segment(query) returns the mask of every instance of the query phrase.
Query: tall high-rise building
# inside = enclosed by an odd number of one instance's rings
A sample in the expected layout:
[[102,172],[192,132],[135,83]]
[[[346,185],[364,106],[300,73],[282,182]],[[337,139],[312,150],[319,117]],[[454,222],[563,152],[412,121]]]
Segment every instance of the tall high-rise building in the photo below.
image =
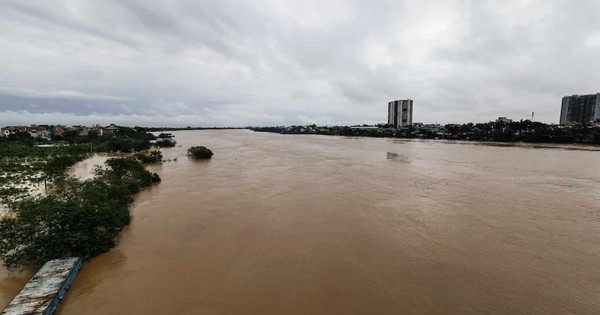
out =
[[399,100],[393,101],[388,103],[388,124],[392,124],[394,128],[399,128],[406,127],[412,125],[413,105],[413,101],[409,99],[405,100]]
[[584,124],[600,120],[600,93],[596,94],[586,95],[575,95],[563,97],[562,102],[560,120],[560,125],[575,123],[580,123]]

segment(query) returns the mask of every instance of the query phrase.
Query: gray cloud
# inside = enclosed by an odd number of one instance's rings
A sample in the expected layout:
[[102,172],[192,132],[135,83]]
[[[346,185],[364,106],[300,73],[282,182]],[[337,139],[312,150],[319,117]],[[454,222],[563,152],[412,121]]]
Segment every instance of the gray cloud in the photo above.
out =
[[324,124],[374,123],[385,121],[387,101],[400,98],[412,98],[415,102],[415,120],[429,122],[489,121],[499,116],[526,118],[535,110],[537,120],[557,122],[561,96],[569,94],[600,92],[597,85],[600,66],[596,61],[600,51],[600,25],[596,21],[600,6],[597,1],[535,0],[486,0],[360,1],[356,0],[306,1],[261,0],[201,1],[26,1],[7,0],[0,2],[0,60],[0,124],[23,123],[120,123],[124,124],[237,126],[311,123]]
[[0,86],[0,93],[3,95],[8,96],[12,95],[18,97],[36,99],[61,99],[84,100],[98,100],[121,101],[130,101],[131,99],[115,96],[96,94],[89,94],[67,90],[50,91],[34,90],[29,90],[20,88],[4,87]]

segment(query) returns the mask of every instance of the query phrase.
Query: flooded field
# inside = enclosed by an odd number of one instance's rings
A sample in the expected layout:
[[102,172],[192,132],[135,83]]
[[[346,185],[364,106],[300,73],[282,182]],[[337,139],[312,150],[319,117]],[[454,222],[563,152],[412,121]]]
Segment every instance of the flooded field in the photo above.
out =
[[[55,314],[312,314],[489,313],[600,314],[600,153],[595,148],[571,146],[513,146],[435,141],[418,141],[254,133],[244,130],[222,131],[190,131],[174,133],[180,147],[162,150],[169,162],[149,168],[161,175],[163,182],[138,194],[132,209],[133,223],[123,231],[118,247],[86,263]],[[10,275],[0,269],[0,308],[7,304],[28,279],[26,275]],[[204,144],[216,153],[211,161],[193,161],[185,156],[187,147]],[[102,156],[78,164],[73,174],[87,175],[95,162],[102,163]]]

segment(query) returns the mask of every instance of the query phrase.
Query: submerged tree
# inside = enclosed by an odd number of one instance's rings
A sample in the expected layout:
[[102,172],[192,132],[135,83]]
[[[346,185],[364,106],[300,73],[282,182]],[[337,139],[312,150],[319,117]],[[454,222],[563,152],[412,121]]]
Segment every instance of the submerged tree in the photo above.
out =
[[158,146],[159,147],[175,147],[177,143],[175,140],[169,139],[163,139],[155,141],[154,145]]
[[213,156],[213,152],[209,149],[203,146],[193,146],[188,149],[188,154],[196,159],[209,159]]
[[161,151],[157,150],[153,151],[148,152],[150,153],[137,153],[133,155],[133,157],[142,163],[146,164],[153,163],[157,163],[161,162],[163,157]]
[[42,178],[44,182],[44,186],[47,186],[48,182],[53,183],[59,183],[65,178],[67,169],[74,165],[85,158],[85,156],[81,154],[72,154],[70,155],[65,155],[55,156],[49,159],[43,167],[42,170]]

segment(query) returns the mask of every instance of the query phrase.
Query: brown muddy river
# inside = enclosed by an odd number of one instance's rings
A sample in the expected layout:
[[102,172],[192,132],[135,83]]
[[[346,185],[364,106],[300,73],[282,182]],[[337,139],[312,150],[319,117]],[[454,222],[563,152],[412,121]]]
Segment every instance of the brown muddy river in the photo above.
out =
[[[114,250],[86,263],[55,314],[330,314],[477,313],[600,314],[600,152],[566,147],[497,146],[469,143],[269,134],[239,130],[176,132],[176,139],[182,147],[162,150],[165,157],[179,159],[150,168],[164,179],[160,184],[139,194],[132,208],[133,219]],[[14,276],[0,270],[0,307],[5,306],[27,280],[26,275]],[[210,162],[188,160],[184,150],[193,145],[206,145],[216,153]],[[91,161],[78,165],[77,174],[85,173]]]

